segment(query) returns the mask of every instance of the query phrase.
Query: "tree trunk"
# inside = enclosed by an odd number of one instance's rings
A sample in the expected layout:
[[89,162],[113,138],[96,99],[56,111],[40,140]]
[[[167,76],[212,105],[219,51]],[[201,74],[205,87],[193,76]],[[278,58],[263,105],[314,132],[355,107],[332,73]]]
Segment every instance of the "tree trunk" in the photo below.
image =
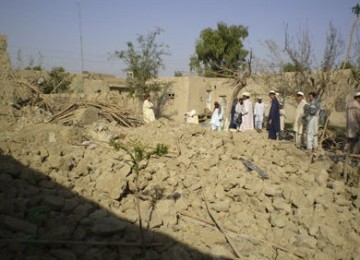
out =
[[360,19],[360,18],[358,15],[354,20],[352,24],[352,26],[350,34],[349,42],[347,48],[346,54],[342,67],[343,70],[345,68],[346,64],[349,60],[351,49],[352,47],[353,37],[357,24]]
[[[241,90],[246,87],[247,84],[242,82],[241,82],[237,84],[236,84],[233,90],[229,101],[227,101],[226,111],[226,115],[223,116],[228,119],[229,124],[231,120],[231,110],[234,99],[237,98],[238,95]],[[225,128],[228,126],[224,126]]]

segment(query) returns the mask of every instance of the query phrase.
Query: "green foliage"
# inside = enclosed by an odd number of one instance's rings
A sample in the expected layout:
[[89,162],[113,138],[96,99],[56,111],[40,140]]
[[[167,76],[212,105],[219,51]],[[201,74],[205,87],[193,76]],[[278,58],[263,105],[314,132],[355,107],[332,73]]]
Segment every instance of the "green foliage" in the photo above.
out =
[[219,22],[216,29],[207,28],[201,31],[200,36],[195,47],[195,54],[190,59],[190,69],[197,72],[200,75],[209,77],[227,75],[231,71],[239,70],[244,63],[249,52],[243,48],[243,41],[248,36],[248,32],[247,28],[241,25],[231,25],[229,26],[222,22]]
[[[130,156],[132,165],[132,173],[135,172],[136,193],[140,193],[140,189],[138,184],[139,176],[140,171],[146,168],[147,162],[153,155],[162,156],[168,154],[168,147],[164,144],[158,143],[154,150],[148,147],[140,141],[136,140],[131,141],[127,143],[122,143],[117,140],[112,139],[109,144],[117,151],[122,150],[126,152]],[[142,220],[140,206],[140,201],[138,196],[136,196],[136,205],[138,214],[139,222],[139,227],[142,246],[142,253],[145,254],[145,237],[144,239]],[[158,186],[154,187],[154,193],[150,194],[152,198],[151,203],[154,208],[156,201],[162,197],[165,190]]]
[[342,62],[340,65],[340,69],[354,69],[354,68],[353,64],[349,61],[345,61],[347,62]]
[[356,4],[353,8],[352,6],[352,11],[358,18],[360,14],[360,5],[358,4]]
[[110,146],[112,146],[116,151],[120,150],[124,150],[127,154],[131,156],[132,160],[137,163],[143,160],[149,160],[153,155],[162,156],[167,154],[168,152],[168,147],[164,144],[158,143],[154,149],[150,149],[144,144],[140,141],[136,140],[130,141],[129,143],[125,144],[112,139],[110,142]]
[[42,205],[44,206],[37,206],[29,209],[26,213],[26,220],[32,223],[37,224],[41,224],[47,217],[47,216],[51,211],[51,210],[48,206]]
[[28,66],[23,69],[27,70],[40,71],[42,71],[43,70],[41,66],[39,65],[35,65],[37,66]]
[[46,94],[55,93],[62,93],[67,91],[68,90],[73,78],[73,76],[69,75],[71,74],[64,71],[66,70],[62,67],[55,67],[49,72],[49,76],[41,87],[42,92]]
[[121,59],[127,66],[125,70],[126,72],[130,72],[132,76],[127,78],[127,83],[130,88],[130,94],[139,98],[150,92],[155,92],[159,91],[161,87],[161,83],[150,80],[157,78],[159,73],[160,69],[164,69],[163,56],[169,54],[167,51],[167,46],[162,43],[158,43],[157,39],[161,32],[161,29],[158,29],[153,32],[148,33],[146,36],[140,35],[137,39],[137,48],[132,41],[127,43],[127,50],[116,51],[114,55]]
[[153,155],[162,156],[167,154],[168,152],[168,147],[164,144],[158,143],[154,149],[151,149],[144,144],[140,141],[136,140],[131,141],[128,143],[122,143],[112,139],[109,144],[113,147],[116,151],[121,150],[125,151],[131,158],[132,165],[132,169],[135,171],[136,175],[138,175],[141,169],[140,163],[144,160],[148,161]]
[[348,84],[352,85],[356,88],[359,88],[360,84],[360,69],[358,68],[355,68],[351,69],[351,74],[349,78],[348,79]]
[[283,72],[300,72],[301,70],[300,66],[298,65],[300,64],[295,65],[292,63],[289,62],[287,63],[283,66]]
[[174,74],[175,77],[182,77],[183,75],[184,74],[180,71],[175,71]]
[[33,66],[32,69],[33,70],[38,71],[42,71],[42,69],[41,65],[35,65],[37,66]]

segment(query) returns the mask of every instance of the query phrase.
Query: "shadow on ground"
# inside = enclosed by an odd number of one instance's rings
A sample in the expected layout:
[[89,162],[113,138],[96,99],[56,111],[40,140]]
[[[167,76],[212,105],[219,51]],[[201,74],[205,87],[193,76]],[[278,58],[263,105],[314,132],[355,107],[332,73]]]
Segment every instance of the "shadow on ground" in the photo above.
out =
[[153,231],[145,230],[144,235],[146,243],[145,255],[142,251],[140,234],[138,226],[117,217],[106,209],[102,208],[96,203],[82,197],[67,188],[56,183],[44,174],[33,170],[20,163],[10,156],[0,155],[0,259],[4,260],[11,259],[44,259],[51,260],[64,259],[68,260],[77,259],[182,259],[213,259],[213,257],[202,253],[168,236]]

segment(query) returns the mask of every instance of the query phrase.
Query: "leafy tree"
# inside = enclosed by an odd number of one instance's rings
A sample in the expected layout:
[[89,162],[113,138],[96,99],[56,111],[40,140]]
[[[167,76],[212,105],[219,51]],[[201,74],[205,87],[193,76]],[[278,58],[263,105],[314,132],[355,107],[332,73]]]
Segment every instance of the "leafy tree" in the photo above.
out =
[[174,74],[175,77],[182,77],[183,75],[184,74],[180,71],[175,71]]
[[35,65],[37,66],[33,66],[32,69],[33,70],[38,71],[42,71],[43,70],[41,66],[42,65]]
[[359,88],[360,86],[360,70],[358,69],[351,69],[351,75],[348,79],[348,84],[352,85],[353,86],[355,87],[353,88]]
[[49,76],[48,79],[46,79],[44,83],[41,87],[42,92],[45,94],[56,93],[60,93],[64,92],[68,90],[73,78],[67,71],[66,73],[64,67],[55,67],[49,72]]
[[298,65],[294,65],[293,63],[289,62],[287,63],[283,66],[283,72],[296,72],[300,71],[300,69]]
[[[143,226],[141,213],[140,206],[140,201],[139,197],[141,190],[139,186],[139,182],[140,174],[148,165],[151,157],[156,156],[160,157],[166,155],[168,152],[168,146],[162,143],[158,143],[155,148],[150,148],[139,140],[133,140],[127,143],[123,143],[111,138],[109,145],[113,147],[116,151],[123,150],[126,154],[130,156],[130,161],[129,163],[131,167],[131,174],[135,174],[134,176],[135,186],[132,190],[129,184],[129,191],[135,194],[136,200],[136,204],[139,222],[140,237],[142,245],[142,252],[145,256],[145,240],[143,232]],[[156,197],[162,197],[159,193],[163,192],[156,187],[156,195],[160,195],[152,198],[155,199],[151,202],[155,204]],[[153,207],[156,205],[152,205]]]
[[[314,70],[311,69],[316,67],[313,64],[314,60],[313,57],[312,46],[309,32],[306,29],[301,31],[296,38],[290,37],[286,27],[285,36],[285,41],[284,52],[286,55],[286,61],[290,59],[290,63],[294,65],[296,69],[288,80],[289,94],[300,90],[306,93],[313,91],[317,92],[319,100],[321,101],[323,107],[326,111],[329,119],[330,114],[336,103],[339,97],[343,97],[345,94],[346,88],[344,88],[341,82],[342,72],[335,68],[339,68],[339,62],[338,58],[343,48],[343,41],[337,29],[330,23],[325,45],[323,59],[322,57],[321,65]],[[269,49],[273,55],[273,56],[280,57],[279,62],[281,65],[285,64],[284,60],[281,60],[280,51],[275,51]],[[323,130],[319,142],[321,145],[325,134],[328,122],[328,118],[323,126]]]
[[130,89],[130,94],[139,98],[141,98],[146,94],[150,92],[156,92],[160,90],[162,84],[154,80],[158,77],[160,69],[164,69],[163,56],[169,54],[167,51],[167,46],[156,41],[162,30],[158,29],[153,32],[148,33],[146,36],[141,35],[137,37],[137,47],[131,40],[127,44],[127,50],[115,51],[115,55],[123,61],[127,66],[124,72],[131,73],[132,77],[127,77],[127,82]]
[[235,71],[241,69],[249,52],[243,48],[243,40],[248,36],[248,32],[247,28],[241,25],[228,25],[222,22],[219,22],[216,29],[207,28],[201,31],[200,37],[197,41],[195,48],[195,53],[190,59],[190,69],[193,71],[197,71],[198,75],[207,76],[226,76],[231,73],[227,70]]
[[352,13],[355,14],[355,17],[353,21],[349,38],[349,40],[347,48],[345,57],[344,64],[349,60],[352,46],[354,33],[355,33],[357,25],[360,20],[360,5],[358,4],[357,4],[353,7],[352,8]]
[[341,69],[355,69],[355,66],[351,63],[353,62],[348,61],[346,62],[342,62],[339,67]]
[[[348,79],[348,83],[352,85],[356,88],[359,88],[360,84],[360,44],[359,39],[357,43],[355,46],[356,46],[355,52],[356,62],[355,60],[356,65],[350,67],[351,71],[351,75]],[[348,63],[350,53],[352,45],[353,36],[356,30],[357,25],[360,19],[360,5],[358,4],[351,8],[354,15],[355,13],[355,18],[354,18],[351,30],[350,37],[349,41],[345,58],[345,60],[342,65],[341,68],[345,68],[343,69],[349,68]]]

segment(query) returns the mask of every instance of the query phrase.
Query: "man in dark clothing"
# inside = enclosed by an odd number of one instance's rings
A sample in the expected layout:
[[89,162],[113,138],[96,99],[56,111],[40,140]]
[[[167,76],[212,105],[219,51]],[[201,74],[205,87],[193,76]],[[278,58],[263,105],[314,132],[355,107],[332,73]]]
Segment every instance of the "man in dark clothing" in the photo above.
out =
[[267,130],[269,131],[269,135],[268,138],[274,140],[278,139],[277,138],[277,134],[280,130],[280,118],[279,103],[276,96],[276,92],[274,91],[270,91],[269,94],[269,96],[271,100],[271,105],[268,117],[267,126]]
[[236,121],[237,117],[236,115],[236,111],[235,109],[238,102],[238,100],[239,99],[235,98],[232,104],[231,111],[231,118],[229,126],[230,131],[231,129],[236,130]]

